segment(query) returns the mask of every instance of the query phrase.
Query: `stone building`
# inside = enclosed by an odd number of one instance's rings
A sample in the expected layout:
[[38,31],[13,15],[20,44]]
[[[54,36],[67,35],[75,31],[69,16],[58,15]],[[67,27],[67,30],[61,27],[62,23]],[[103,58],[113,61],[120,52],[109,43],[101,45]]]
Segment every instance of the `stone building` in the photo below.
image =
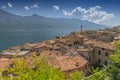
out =
[[80,48],[75,51],[79,51],[77,52],[82,56],[87,60],[88,60],[89,64],[89,65],[93,64],[93,59],[94,61],[93,56],[94,58],[93,52],[93,48],[90,49],[86,48],[87,49],[83,48]]
[[96,43],[95,41],[94,48],[94,58],[93,56],[94,60],[94,64],[95,63],[103,65],[106,65],[110,62],[109,55],[114,54],[115,48],[114,44],[110,43],[100,42],[102,41],[97,41]]
[[90,65],[94,64],[94,63],[102,65],[106,65],[110,62],[109,55],[114,54],[115,48],[114,43],[108,42],[104,42],[96,40],[89,40],[85,42],[84,41],[84,46],[80,48],[79,48],[75,50],[79,52],[78,53],[82,56],[87,60],[88,60]]
[[81,35],[70,35],[68,38],[68,39],[72,44],[73,45],[82,45],[83,43],[84,37]]

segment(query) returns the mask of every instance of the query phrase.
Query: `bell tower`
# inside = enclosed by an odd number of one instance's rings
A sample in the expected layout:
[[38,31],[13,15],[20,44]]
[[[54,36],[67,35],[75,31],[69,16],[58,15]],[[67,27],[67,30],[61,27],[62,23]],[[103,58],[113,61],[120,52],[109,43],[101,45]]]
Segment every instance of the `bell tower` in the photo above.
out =
[[81,25],[80,30],[81,33],[83,33],[83,25]]

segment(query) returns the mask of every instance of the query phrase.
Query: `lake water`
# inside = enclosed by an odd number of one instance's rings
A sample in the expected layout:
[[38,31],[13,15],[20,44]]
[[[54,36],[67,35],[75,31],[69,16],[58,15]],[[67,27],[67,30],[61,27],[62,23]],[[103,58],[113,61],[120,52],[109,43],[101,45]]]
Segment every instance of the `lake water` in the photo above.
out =
[[41,41],[50,39],[56,37],[56,36],[65,35],[71,32],[72,31],[77,31],[80,29],[65,28],[41,28],[43,29],[35,30],[20,30],[14,31],[16,30],[11,31],[9,30],[5,31],[7,30],[1,31],[0,32],[0,51],[6,49],[10,48],[10,47],[19,45],[29,42],[39,42]]

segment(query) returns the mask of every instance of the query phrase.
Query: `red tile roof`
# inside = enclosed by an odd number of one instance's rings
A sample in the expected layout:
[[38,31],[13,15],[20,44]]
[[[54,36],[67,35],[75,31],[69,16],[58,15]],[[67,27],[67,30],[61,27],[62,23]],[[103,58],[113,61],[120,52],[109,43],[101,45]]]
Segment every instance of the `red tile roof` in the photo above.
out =
[[47,60],[50,65],[51,63],[51,65],[59,67],[61,70],[62,71],[66,71],[80,68],[87,64],[89,62],[81,56],[80,55],[76,55],[72,56],[66,55],[67,56],[63,56],[51,57],[47,59],[49,60]]
[[113,43],[109,42],[105,42],[94,40],[89,40],[84,43],[85,44],[93,44],[95,48],[96,47],[103,48],[110,50],[115,50],[115,45]]
[[7,58],[3,58],[1,59],[0,60],[0,70],[3,69],[3,70],[8,68],[12,62],[13,61]]

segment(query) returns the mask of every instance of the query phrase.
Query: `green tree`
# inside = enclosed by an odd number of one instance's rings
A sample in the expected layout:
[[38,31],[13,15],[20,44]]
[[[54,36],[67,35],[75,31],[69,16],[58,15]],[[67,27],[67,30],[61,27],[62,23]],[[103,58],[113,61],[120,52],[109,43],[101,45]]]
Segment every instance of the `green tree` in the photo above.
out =
[[120,80],[120,41],[116,42],[115,46],[116,44],[116,49],[115,54],[110,56],[111,62],[109,66],[107,67],[107,71],[112,80]]
[[90,76],[85,79],[86,80],[105,80],[107,76],[106,73],[106,71],[102,70],[98,72],[96,72]]
[[70,74],[70,80],[82,80],[83,78],[84,77],[82,72],[76,71],[75,72],[75,73]]
[[54,68],[46,63],[46,60],[44,58],[40,58],[36,56],[33,56],[33,60],[34,66],[35,67],[31,68],[30,65],[25,58],[14,58],[13,67],[10,67],[7,71],[6,75],[2,76],[3,80],[12,80],[12,77],[11,79],[8,75],[12,74],[13,75],[13,80],[65,80],[65,75],[58,69]]

